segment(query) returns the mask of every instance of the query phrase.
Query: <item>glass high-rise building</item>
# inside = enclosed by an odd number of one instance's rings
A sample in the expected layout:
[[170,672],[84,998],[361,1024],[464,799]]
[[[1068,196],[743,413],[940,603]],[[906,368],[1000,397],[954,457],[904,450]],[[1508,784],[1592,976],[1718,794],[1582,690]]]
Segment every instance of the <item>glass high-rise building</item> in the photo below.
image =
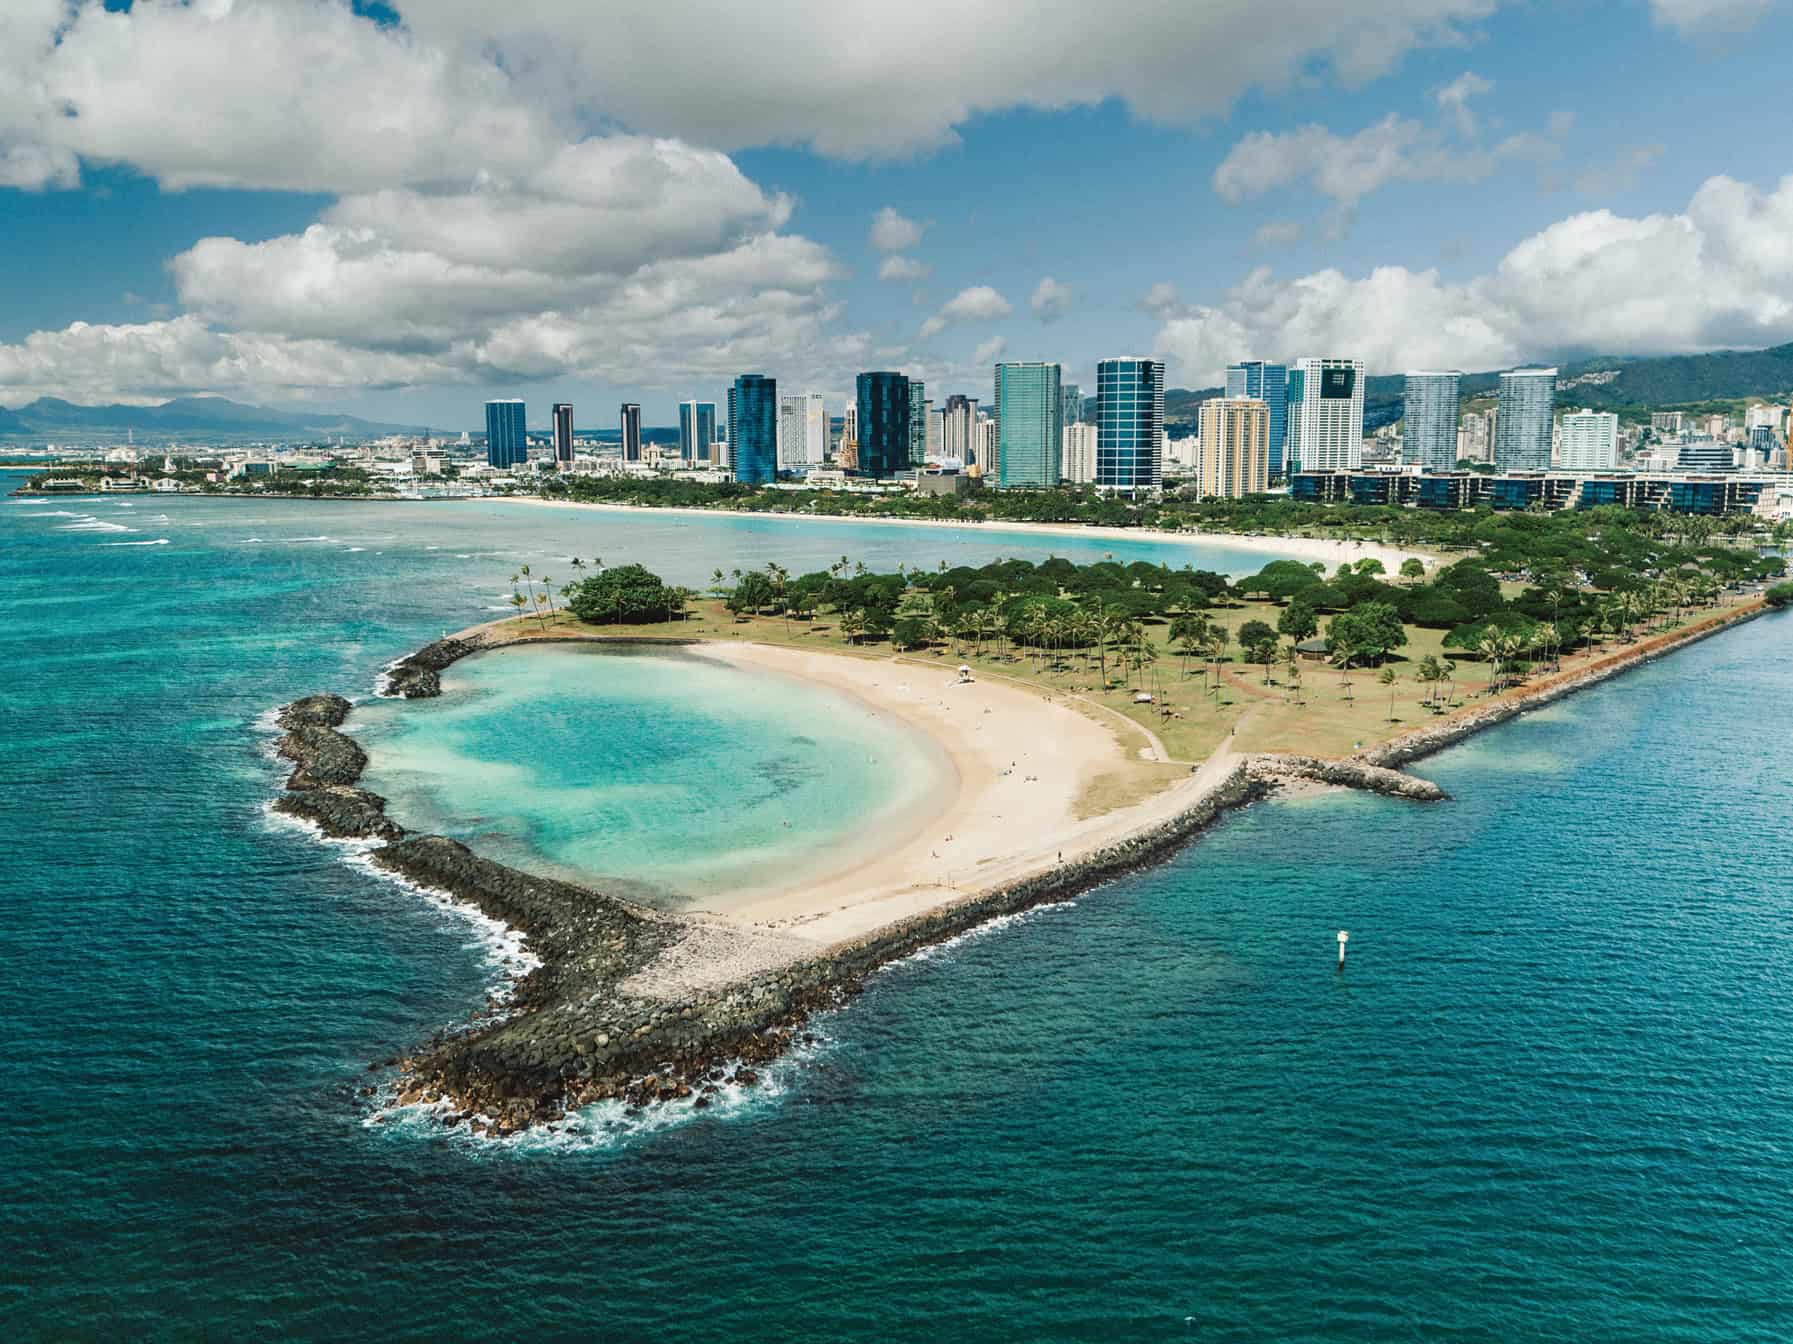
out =
[[1525,368],[1502,373],[1499,380],[1498,409],[1495,436],[1495,463],[1499,471],[1548,471],[1551,466],[1555,385],[1558,371],[1554,368]]
[[1269,410],[1269,474],[1274,478],[1283,474],[1287,431],[1288,370],[1285,365],[1259,360],[1246,360],[1230,365],[1226,372],[1226,396],[1229,400],[1250,399],[1263,401]]
[[692,400],[679,403],[679,454],[682,461],[689,463],[709,460],[717,437],[716,403]]
[[525,423],[525,404],[521,399],[491,400],[485,403],[488,464],[496,469],[508,469],[527,462],[527,443]]
[[641,424],[641,406],[635,403],[622,403],[620,407],[620,439],[623,459],[628,462],[640,462],[642,455]]
[[925,395],[925,383],[921,380],[909,380],[909,435],[908,456],[910,465],[917,466],[926,461],[926,434],[931,402]]
[[1061,474],[1063,407],[1060,364],[1055,363],[1005,362],[996,364],[994,372],[994,416],[996,424],[996,483],[1002,488],[1049,488],[1057,485]]
[[737,483],[764,484],[774,481],[777,475],[778,403],[776,380],[761,374],[744,374],[737,377],[728,394],[728,428],[733,478]]
[[1404,377],[1403,465],[1442,470],[1453,469],[1457,460],[1461,371],[1408,371]]
[[1164,403],[1164,365],[1158,361],[1134,356],[1099,361],[1097,368],[1098,427],[1096,481],[1097,487],[1130,492],[1156,489],[1162,482]]
[[860,372],[856,381],[858,450],[857,470],[866,476],[883,477],[911,468],[911,383],[905,376],[894,371]]
[[1080,385],[1069,383],[1061,383],[1061,427],[1067,427],[1084,421],[1084,397]]
[[552,410],[553,439],[556,465],[562,467],[568,466],[574,461],[573,440],[573,406],[569,403],[555,403]]
[[944,459],[955,460],[965,466],[975,462],[975,434],[979,408],[977,399],[954,393],[947,398],[941,417],[941,454]]

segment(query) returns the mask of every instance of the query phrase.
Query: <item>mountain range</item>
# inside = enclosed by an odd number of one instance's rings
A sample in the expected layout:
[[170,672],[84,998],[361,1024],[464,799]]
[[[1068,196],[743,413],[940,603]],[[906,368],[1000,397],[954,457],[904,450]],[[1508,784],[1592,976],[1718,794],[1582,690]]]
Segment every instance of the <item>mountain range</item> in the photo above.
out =
[[332,411],[286,411],[240,403],[220,397],[198,396],[179,398],[154,406],[108,405],[82,405],[55,398],[41,398],[12,410],[0,407],[0,434],[32,436],[95,433],[111,435],[130,431],[153,438],[181,435],[228,438],[322,438],[340,435],[353,439],[419,431],[424,427],[374,422]]

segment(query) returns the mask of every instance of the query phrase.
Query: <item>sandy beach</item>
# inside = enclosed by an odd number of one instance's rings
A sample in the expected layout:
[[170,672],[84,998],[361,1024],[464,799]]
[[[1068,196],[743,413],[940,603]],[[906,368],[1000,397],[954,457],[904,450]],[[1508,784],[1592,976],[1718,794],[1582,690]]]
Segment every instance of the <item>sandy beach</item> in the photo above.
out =
[[[926,519],[869,518],[845,515],[818,515],[787,513],[743,513],[738,516],[775,519],[794,526],[847,523],[894,527],[975,529],[980,532],[1011,532],[1036,536],[1061,536],[1084,539],[1163,543],[1263,552],[1333,566],[1375,557],[1393,574],[1407,558],[1417,558],[1430,569],[1439,563],[1438,555],[1369,542],[1211,532],[1185,532],[1154,529],[996,521],[976,523]],[[513,501],[546,508],[715,517],[731,513],[727,510],[649,506],[545,499],[529,496],[513,497]]]
[[1059,699],[992,681],[958,682],[952,665],[857,658],[742,642],[706,647],[703,656],[796,676],[850,696],[929,735],[942,746],[954,766],[955,783],[937,797],[915,833],[894,836],[884,850],[794,889],[744,893],[742,900],[710,908],[738,923],[780,931],[823,945],[864,935],[882,926],[1068,862],[1187,806],[1201,779],[1190,773],[1143,802],[1079,820],[1079,802],[1098,781],[1128,770],[1164,776],[1172,769],[1142,761],[1143,735],[1107,725]]

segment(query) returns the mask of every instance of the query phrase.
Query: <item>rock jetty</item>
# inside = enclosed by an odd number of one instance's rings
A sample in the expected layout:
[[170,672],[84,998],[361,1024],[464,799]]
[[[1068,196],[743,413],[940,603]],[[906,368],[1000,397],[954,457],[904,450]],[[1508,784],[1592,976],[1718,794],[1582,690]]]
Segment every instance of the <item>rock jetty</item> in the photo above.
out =
[[483,643],[476,639],[449,637],[428,644],[394,664],[386,671],[381,691],[382,695],[407,699],[430,698],[440,695],[440,672],[455,662],[484,647]]

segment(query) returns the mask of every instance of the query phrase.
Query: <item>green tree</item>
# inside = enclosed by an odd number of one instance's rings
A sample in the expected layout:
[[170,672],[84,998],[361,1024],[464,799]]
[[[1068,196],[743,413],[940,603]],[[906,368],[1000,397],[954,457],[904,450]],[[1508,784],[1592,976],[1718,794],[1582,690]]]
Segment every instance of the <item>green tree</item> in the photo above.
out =
[[1270,678],[1270,666],[1276,655],[1278,643],[1277,632],[1266,622],[1254,619],[1246,622],[1240,627],[1238,638],[1240,646],[1250,660],[1264,664],[1264,678],[1267,685]]
[[1343,644],[1354,657],[1379,661],[1408,642],[1405,629],[1395,608],[1387,602],[1372,601],[1359,604],[1333,618],[1327,632],[1335,648]]
[[1400,577],[1412,584],[1424,579],[1425,567],[1423,562],[1414,556],[1403,561],[1399,571]]
[[1312,638],[1318,633],[1318,622],[1314,607],[1298,595],[1280,613],[1277,624],[1277,631],[1297,642]]
[[574,585],[568,606],[580,621],[591,624],[643,624],[671,620],[675,611],[682,611],[683,603],[677,591],[668,587],[661,578],[639,565],[624,565],[603,571]]

